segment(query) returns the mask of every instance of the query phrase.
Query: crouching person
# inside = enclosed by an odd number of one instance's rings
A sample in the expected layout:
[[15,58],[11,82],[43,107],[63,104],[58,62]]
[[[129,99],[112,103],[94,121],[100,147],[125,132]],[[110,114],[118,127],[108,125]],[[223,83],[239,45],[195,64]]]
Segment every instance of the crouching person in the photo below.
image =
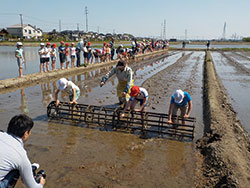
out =
[[[122,112],[120,116],[121,118],[125,116],[125,112],[129,107],[130,109],[130,110],[138,112],[145,112],[148,104],[148,94],[147,90],[141,87],[135,86],[134,85],[131,89],[130,96],[131,96],[125,107]],[[135,107],[138,102],[140,102],[140,107],[139,109],[135,109]]]
[[28,139],[31,134],[31,130],[34,124],[33,120],[29,117],[23,114],[21,114],[13,117],[10,121],[7,129],[7,133],[3,132],[0,132],[0,188],[14,187],[17,180],[20,174],[23,181],[26,187],[31,188],[41,188],[45,185],[46,181],[42,175],[40,179],[40,183],[36,182],[33,175],[32,166],[29,160],[25,149],[24,148],[24,144]]
[[186,92],[179,89],[180,90],[176,90],[174,94],[171,97],[171,99],[169,109],[169,114],[167,124],[175,123],[175,119],[172,118],[172,116],[177,114],[178,109],[180,109],[181,113],[182,120],[182,124],[185,124],[185,120],[189,117],[192,109],[192,100],[190,94]]
[[76,102],[80,95],[80,91],[79,87],[75,85],[72,81],[69,81],[65,78],[61,78],[58,82],[59,86],[55,94],[56,106],[58,106],[60,102],[58,98],[58,94],[59,92],[64,90],[65,91],[69,94],[69,100],[70,100],[69,104],[77,104],[77,102]]

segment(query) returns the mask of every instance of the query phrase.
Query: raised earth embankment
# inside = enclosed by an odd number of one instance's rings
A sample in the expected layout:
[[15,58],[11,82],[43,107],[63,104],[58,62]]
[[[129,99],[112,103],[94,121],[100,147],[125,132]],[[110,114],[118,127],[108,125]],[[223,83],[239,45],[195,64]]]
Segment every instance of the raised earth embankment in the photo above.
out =
[[242,188],[248,188],[250,184],[250,140],[248,135],[237,118],[236,113],[233,109],[229,101],[224,89],[217,76],[213,61],[209,51],[207,52],[204,64],[204,82],[203,89],[204,99],[203,97],[204,105],[205,136],[197,141],[197,147],[203,160],[198,161],[196,187],[204,187],[208,188],[213,187],[222,187],[229,188],[233,187]]

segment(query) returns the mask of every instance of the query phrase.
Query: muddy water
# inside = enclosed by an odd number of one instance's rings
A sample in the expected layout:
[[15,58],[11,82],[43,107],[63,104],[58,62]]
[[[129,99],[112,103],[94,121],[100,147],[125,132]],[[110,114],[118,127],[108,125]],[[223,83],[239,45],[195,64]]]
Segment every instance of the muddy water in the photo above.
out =
[[[6,130],[8,121],[15,114],[22,113],[26,113],[33,118],[35,122],[35,126],[32,130],[32,135],[26,145],[31,162],[39,162],[41,167],[46,170],[48,177],[46,187],[164,187],[193,187],[193,176],[195,167],[194,146],[194,142],[183,142],[166,139],[141,139],[138,135],[134,135],[117,132],[110,132],[100,131],[97,127],[87,128],[83,125],[70,125],[66,122],[54,122],[48,121],[46,114],[46,108],[48,104],[53,98],[56,88],[56,83],[54,82],[34,86],[9,93],[0,95],[0,110],[1,122],[0,129]],[[191,94],[193,100],[194,106],[191,116],[197,117],[196,139],[202,135],[203,126],[202,119],[202,65],[204,58],[204,52],[187,52],[181,53],[174,52],[169,57],[141,65],[132,66],[136,73],[135,78],[135,83],[140,85],[142,82],[144,87],[149,90],[151,101],[148,110],[153,111],[167,112],[170,97],[174,90],[180,88],[187,91]],[[78,101],[80,103],[103,105],[113,104],[117,102],[115,94],[116,79],[111,79],[106,85],[101,88],[98,86],[101,76],[108,71],[108,68],[80,75],[73,76],[69,78],[77,84],[81,89],[81,95]],[[157,74],[160,70],[166,77],[162,77],[164,82],[156,83]],[[67,96],[61,94],[61,100],[67,100]],[[145,81],[152,76],[151,83]],[[153,93],[159,90],[159,93]],[[159,96],[163,98],[158,100]]]
[[[242,123],[246,130],[250,133],[249,115],[250,107],[249,95],[250,89],[250,79],[249,74],[244,70],[249,70],[250,72],[250,65],[249,67],[250,61],[246,59],[248,58],[245,53],[237,52],[237,54],[231,53],[226,53],[226,56],[229,56],[234,62],[233,64],[227,59],[217,52],[212,52],[211,54],[214,62],[217,73],[222,81],[223,84],[226,89],[229,96],[234,109],[237,113],[238,118],[240,119]],[[247,69],[242,69],[241,66],[243,66]]]

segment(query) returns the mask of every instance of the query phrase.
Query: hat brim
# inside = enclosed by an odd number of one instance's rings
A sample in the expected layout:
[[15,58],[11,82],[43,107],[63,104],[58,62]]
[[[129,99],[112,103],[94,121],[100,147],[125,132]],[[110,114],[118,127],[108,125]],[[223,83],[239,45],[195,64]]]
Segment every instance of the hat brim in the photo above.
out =
[[183,100],[183,98],[179,99],[181,100],[174,99],[175,103],[176,103],[180,104]]
[[61,90],[64,90],[66,87],[66,85],[62,86],[59,86],[60,91]]

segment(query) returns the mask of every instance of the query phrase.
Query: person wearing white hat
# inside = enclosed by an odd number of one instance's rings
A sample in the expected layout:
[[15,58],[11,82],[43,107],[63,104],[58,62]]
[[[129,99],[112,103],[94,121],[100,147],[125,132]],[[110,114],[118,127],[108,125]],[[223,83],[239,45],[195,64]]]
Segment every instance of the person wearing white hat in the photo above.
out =
[[77,104],[76,100],[78,99],[80,95],[80,91],[79,87],[75,85],[72,81],[69,81],[65,78],[61,78],[58,82],[59,87],[58,88],[55,94],[56,106],[58,106],[60,102],[58,98],[58,94],[59,92],[64,90],[65,91],[69,94],[69,98],[70,102],[68,103],[72,104],[74,104],[72,103]]
[[22,48],[23,45],[22,42],[17,42],[16,44],[17,48],[15,52],[15,57],[17,58],[17,62],[19,70],[19,77],[23,77],[23,69],[25,62],[24,56],[24,52]]
[[40,73],[41,73],[43,69],[43,72],[46,72],[45,67],[46,58],[46,54],[48,53],[45,48],[45,44],[44,43],[40,43],[40,50],[39,48],[38,53],[40,57]]
[[177,114],[178,109],[180,109],[181,113],[182,120],[182,124],[185,124],[185,119],[187,119],[190,115],[192,108],[192,101],[191,97],[188,92],[183,91],[180,89],[179,89],[175,91],[175,92],[171,97],[171,99],[169,109],[169,114],[167,123],[170,124],[175,122],[173,121],[172,120],[172,116]]

